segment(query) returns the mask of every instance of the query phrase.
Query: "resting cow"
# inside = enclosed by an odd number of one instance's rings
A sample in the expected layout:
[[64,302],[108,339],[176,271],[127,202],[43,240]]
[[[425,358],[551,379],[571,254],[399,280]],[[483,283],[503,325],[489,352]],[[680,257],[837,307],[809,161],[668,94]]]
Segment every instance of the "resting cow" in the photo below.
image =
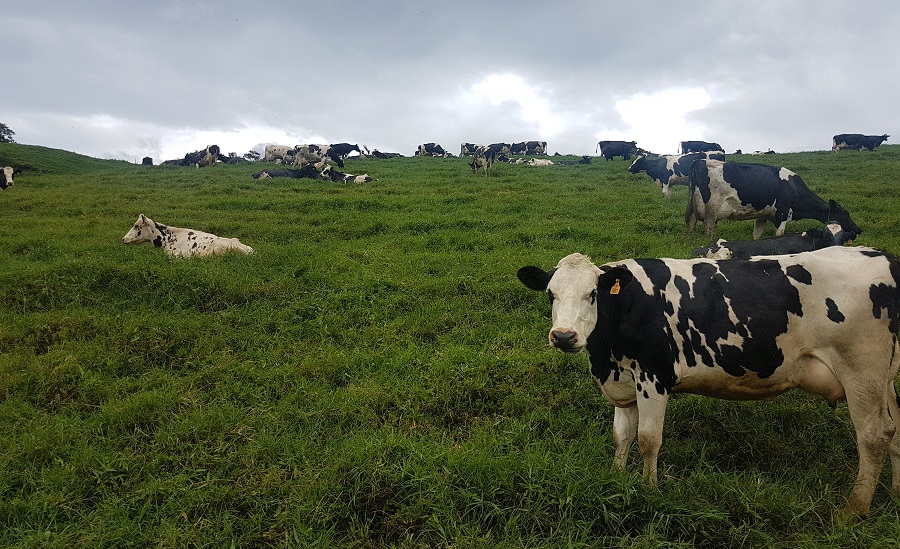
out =
[[20,174],[22,170],[16,170],[11,167],[7,166],[0,169],[0,191],[5,190],[10,186],[14,185],[14,176]]
[[154,246],[163,248],[167,254],[173,257],[183,257],[206,256],[224,253],[233,250],[248,254],[254,253],[252,248],[241,243],[238,239],[221,237],[208,233],[185,228],[171,227],[158,223],[140,213],[135,224],[122,240],[124,244],[132,244],[146,242],[152,242]]
[[701,152],[678,155],[665,155],[651,158],[646,155],[639,155],[628,169],[630,173],[637,174],[643,172],[659,185],[665,198],[669,198],[671,194],[671,187],[675,185],[689,185],[690,179],[690,169],[693,162],[700,159],[706,159],[725,160],[725,154],[719,151]]
[[832,151],[835,152],[843,150],[860,150],[864,148],[873,151],[890,137],[886,133],[880,136],[857,134],[838,134],[833,136],[833,144]]
[[712,245],[695,249],[692,253],[696,256],[717,259],[748,259],[753,256],[789,254],[816,250],[831,246],[842,246],[846,243],[851,242],[858,236],[854,233],[846,231],[836,222],[830,222],[823,225],[822,229],[811,229],[800,234],[788,234],[760,240],[739,240],[731,241],[720,239]]
[[420,144],[414,156],[448,157],[450,155],[438,144],[432,143]]
[[846,400],[855,431],[859,457],[858,474],[845,509],[852,514],[868,514],[886,453],[890,454],[893,469],[892,491],[900,497],[900,401],[893,386],[900,362],[897,332],[900,328],[900,263],[892,255],[870,248],[833,247],[794,255],[728,261],[656,259],[630,259],[596,266],[584,254],[567,255],[550,273],[533,266],[520,268],[518,278],[530,289],[547,292],[553,306],[549,344],[565,352],[588,351],[591,370],[605,397],[615,406],[613,425],[615,465],[624,469],[632,442],[637,435],[645,477],[655,484],[666,407],[671,394],[680,392],[738,400],[770,399],[795,387],[834,403]]
[[756,219],[752,239],[757,240],[762,234],[766,221],[772,221],[776,226],[776,236],[783,236],[787,222],[797,219],[816,219],[822,222],[836,221],[846,230],[860,235],[862,231],[850,218],[849,213],[834,200],[825,201],[810,190],[799,176],[786,168],[760,164],[743,164],[713,160],[696,160],[691,167],[689,200],[685,218],[688,234],[692,234],[698,219],[705,223],[707,236],[712,236],[717,220],[728,219]]

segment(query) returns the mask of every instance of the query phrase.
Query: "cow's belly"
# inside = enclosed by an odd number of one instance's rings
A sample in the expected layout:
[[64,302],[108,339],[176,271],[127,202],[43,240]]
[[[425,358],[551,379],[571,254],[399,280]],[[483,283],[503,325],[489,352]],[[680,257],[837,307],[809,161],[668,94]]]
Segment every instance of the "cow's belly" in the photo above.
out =
[[719,207],[717,218],[722,219],[740,220],[765,218],[774,219],[776,211],[774,207],[766,207],[760,210],[754,209],[752,205],[745,205],[736,199],[734,200],[727,200]]

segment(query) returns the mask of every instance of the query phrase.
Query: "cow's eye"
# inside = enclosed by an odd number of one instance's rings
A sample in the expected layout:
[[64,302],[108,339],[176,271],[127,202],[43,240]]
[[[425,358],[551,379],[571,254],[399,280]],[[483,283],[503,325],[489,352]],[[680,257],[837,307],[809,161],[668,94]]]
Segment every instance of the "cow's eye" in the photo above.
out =
[[552,292],[548,288],[547,293],[550,303],[551,301],[551,304],[554,300],[554,296]]
[[589,297],[591,305],[595,304],[597,296],[597,291],[598,290],[594,289],[590,292]]

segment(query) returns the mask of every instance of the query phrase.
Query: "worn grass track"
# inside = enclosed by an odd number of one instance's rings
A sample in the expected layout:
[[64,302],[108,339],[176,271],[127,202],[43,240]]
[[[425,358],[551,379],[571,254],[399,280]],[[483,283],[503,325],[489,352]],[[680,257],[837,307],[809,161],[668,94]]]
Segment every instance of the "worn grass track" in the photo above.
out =
[[[890,495],[887,467],[869,518],[852,525],[833,518],[855,475],[856,451],[846,407],[834,409],[798,393],[764,403],[734,403],[681,395],[669,405],[659,489],[644,486],[636,462],[628,475],[612,472],[611,411],[590,379],[586,356],[566,356],[546,348],[547,301],[519,285],[514,272],[526,263],[550,267],[567,252],[582,251],[601,261],[637,256],[685,257],[706,238],[684,238],[685,187],[678,187],[668,202],[646,176],[630,176],[623,161],[543,168],[498,164],[494,177],[473,176],[462,159],[347,160],[347,172],[372,174],[378,180],[361,186],[281,179],[259,182],[249,177],[260,165],[189,168],[149,167],[92,159],[41,147],[0,144],[0,162],[27,169],[0,198],[0,543],[12,547],[233,546],[332,547],[894,547],[900,536],[900,502]],[[857,242],[898,252],[900,146],[883,146],[873,153],[814,152],[750,158],[791,168],[819,195],[841,201],[865,232]],[[140,212],[163,223],[239,238],[258,253],[174,261],[150,246],[124,246],[120,240]],[[720,222],[717,236],[749,238],[753,222]],[[789,231],[817,225],[799,221]]]

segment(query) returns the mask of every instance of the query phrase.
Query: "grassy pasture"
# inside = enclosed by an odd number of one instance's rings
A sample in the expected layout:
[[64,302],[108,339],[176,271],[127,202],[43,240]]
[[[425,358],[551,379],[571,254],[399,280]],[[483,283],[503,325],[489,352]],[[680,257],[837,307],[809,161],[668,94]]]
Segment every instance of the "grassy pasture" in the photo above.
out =
[[[834,517],[855,476],[856,452],[848,411],[797,393],[768,402],[735,403],[690,396],[673,397],[668,410],[658,489],[642,483],[636,449],[629,473],[612,472],[611,410],[590,378],[586,355],[568,356],[544,347],[550,316],[545,297],[521,287],[514,272],[527,263],[549,268],[568,252],[583,251],[599,262],[629,257],[686,257],[707,238],[684,236],[685,187],[676,187],[669,201],[645,175],[629,175],[624,161],[549,167],[497,165],[494,177],[474,176],[462,159],[347,160],[346,172],[369,173],[378,180],[360,185],[249,177],[264,164],[203,168],[151,167],[94,159],[42,147],[0,144],[0,163],[26,169],[0,201],[0,546],[21,547],[677,547],[896,547],[900,534],[900,501],[891,495],[888,463],[869,518],[851,524]],[[899,146],[883,146],[874,152],[816,152],[739,158],[785,166],[799,173],[814,192],[842,203],[865,232],[857,242],[900,253]],[[140,212],[162,223],[239,238],[258,253],[176,261],[148,245],[126,247],[120,241]],[[719,223],[716,237],[750,238],[752,221]],[[791,233],[819,224],[802,220],[788,226]]]

